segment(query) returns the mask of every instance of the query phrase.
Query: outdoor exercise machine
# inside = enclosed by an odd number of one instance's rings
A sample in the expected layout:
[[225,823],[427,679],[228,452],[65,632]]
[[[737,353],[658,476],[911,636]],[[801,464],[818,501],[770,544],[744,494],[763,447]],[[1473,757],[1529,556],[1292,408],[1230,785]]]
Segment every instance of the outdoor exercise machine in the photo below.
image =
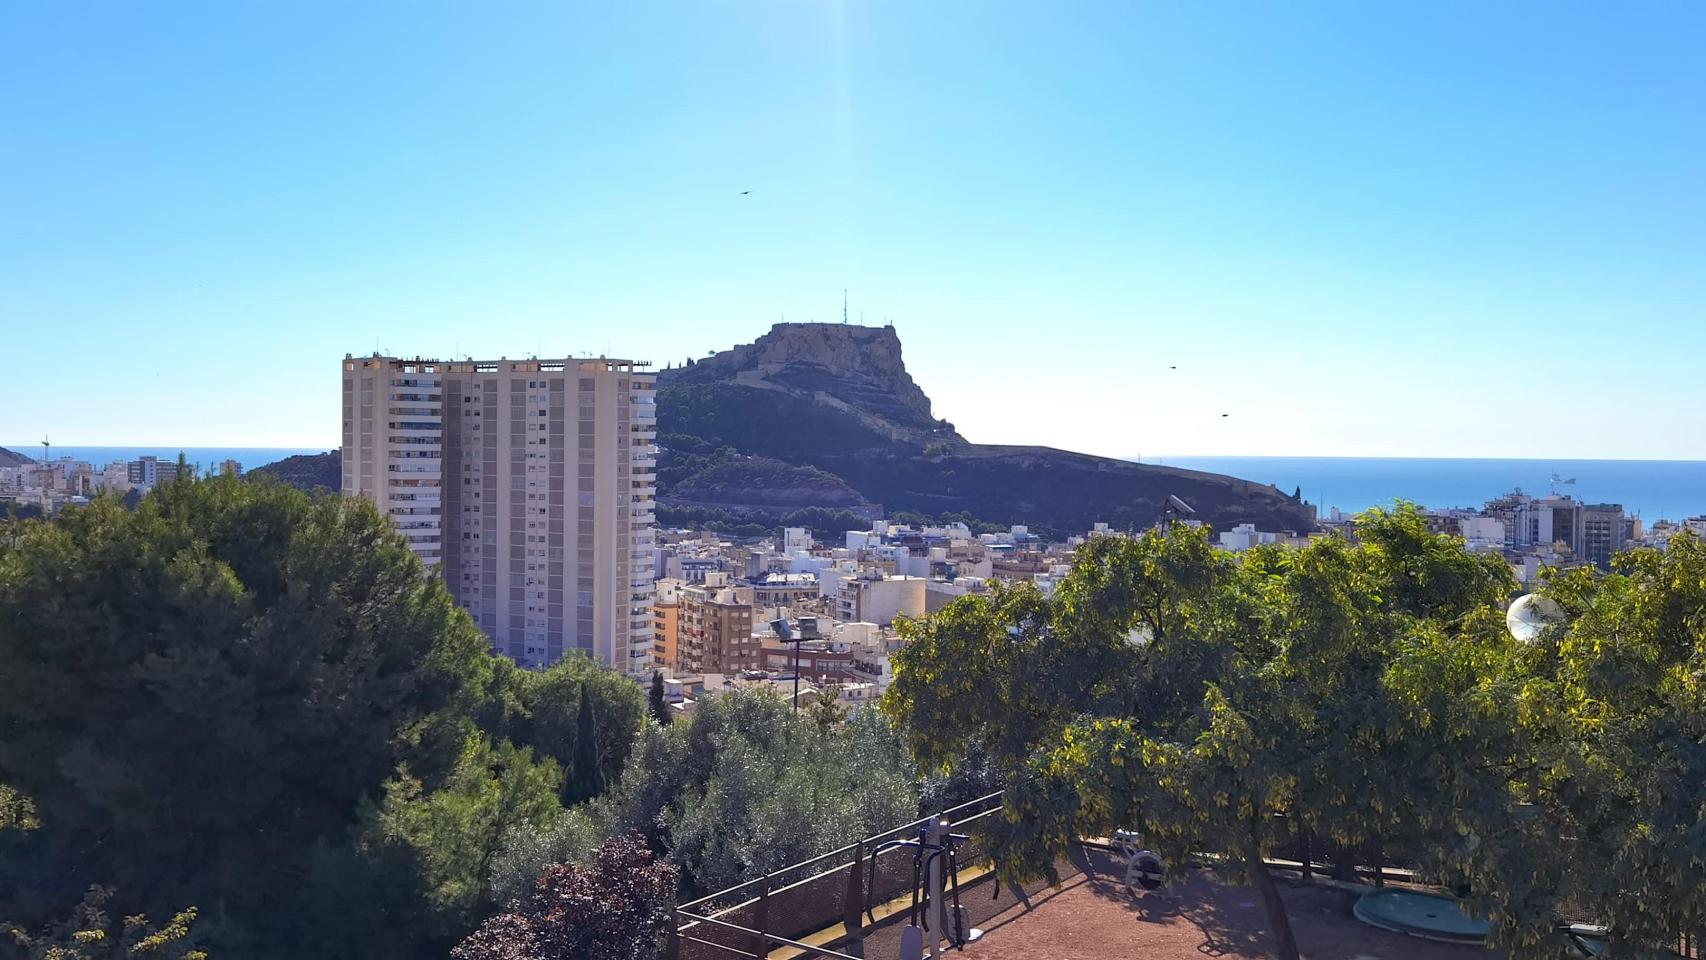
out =
[[1112,845],[1125,860],[1124,887],[1134,896],[1138,896],[1140,890],[1147,893],[1158,890],[1165,882],[1166,865],[1159,855],[1143,847],[1138,833],[1125,830],[1116,830],[1112,839]]
[[[930,818],[919,827],[916,838],[885,841],[872,849],[871,862],[874,874],[878,856],[886,850],[907,846],[913,850],[912,900],[907,927],[902,930],[899,960],[921,960],[927,951],[932,960],[940,957],[944,940],[949,948],[958,949],[981,938],[984,932],[971,926],[959,895],[957,849],[970,838],[966,835],[950,833],[948,822],[938,815]],[[874,923],[874,906],[868,895],[866,911]]]

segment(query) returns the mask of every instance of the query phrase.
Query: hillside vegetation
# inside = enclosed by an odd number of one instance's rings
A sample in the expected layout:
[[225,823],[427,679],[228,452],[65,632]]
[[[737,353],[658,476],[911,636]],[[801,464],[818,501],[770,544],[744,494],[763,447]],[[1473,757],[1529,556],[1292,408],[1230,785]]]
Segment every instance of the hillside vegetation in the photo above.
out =
[[[659,495],[669,498],[701,481],[698,474],[738,455],[809,465],[839,478],[864,498],[890,512],[914,512],[930,516],[961,514],[1000,524],[1022,523],[1057,533],[1079,532],[1099,520],[1130,529],[1149,526],[1161,517],[1169,495],[1181,497],[1217,528],[1250,521],[1267,530],[1307,530],[1313,521],[1305,505],[1269,486],[1219,475],[1096,457],[1043,447],[1015,447],[969,443],[946,421],[933,417],[929,400],[906,371],[895,329],[835,324],[778,324],[756,341],[659,374],[659,442],[665,449]],[[815,488],[805,485],[797,498],[802,503]]]

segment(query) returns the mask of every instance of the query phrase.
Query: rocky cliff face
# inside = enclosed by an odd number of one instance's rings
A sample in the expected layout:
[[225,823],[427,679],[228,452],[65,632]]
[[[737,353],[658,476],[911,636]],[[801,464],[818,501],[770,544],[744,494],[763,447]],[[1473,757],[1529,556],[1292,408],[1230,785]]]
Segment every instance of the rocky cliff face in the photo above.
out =
[[725,384],[779,392],[856,416],[872,429],[898,439],[959,441],[951,425],[933,418],[930,400],[905,369],[900,342],[894,328],[820,323],[779,323],[753,343],[741,345],[660,375],[660,385],[696,385]]
[[[969,444],[948,423],[933,418],[929,399],[907,373],[895,329],[832,324],[779,324],[756,341],[659,374],[659,437],[666,461],[659,493],[667,499],[676,483],[692,491],[697,464],[709,451],[730,449],[742,455],[812,466],[839,477],[865,498],[893,512],[967,513],[987,522],[1027,524],[1060,532],[1080,532],[1099,520],[1123,529],[1149,526],[1160,517],[1170,494],[1187,500],[1203,519],[1221,529],[1249,521],[1266,530],[1307,530],[1313,523],[1305,506],[1272,488],[1225,476],[1099,458],[1047,448]],[[813,499],[803,490],[794,503]]]

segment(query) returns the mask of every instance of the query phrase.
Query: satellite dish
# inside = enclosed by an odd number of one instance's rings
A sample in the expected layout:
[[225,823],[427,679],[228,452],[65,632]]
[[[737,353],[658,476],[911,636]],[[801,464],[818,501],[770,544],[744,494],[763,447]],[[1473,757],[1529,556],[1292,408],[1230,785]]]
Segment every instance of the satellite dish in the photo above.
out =
[[1563,608],[1553,599],[1532,594],[1528,594],[1519,598],[1511,604],[1506,617],[1507,629],[1513,638],[1526,644],[1535,641],[1549,628],[1563,623],[1565,618]]

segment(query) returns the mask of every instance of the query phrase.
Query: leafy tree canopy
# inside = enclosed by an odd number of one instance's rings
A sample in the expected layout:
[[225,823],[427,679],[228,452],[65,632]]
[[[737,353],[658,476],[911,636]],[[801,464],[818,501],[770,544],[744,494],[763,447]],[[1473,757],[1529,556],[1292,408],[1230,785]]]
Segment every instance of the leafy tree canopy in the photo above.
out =
[[1052,598],[1027,586],[959,600],[927,620],[910,625],[886,708],[905,723],[915,755],[934,768],[981,747],[1013,778],[1000,866],[1011,877],[1049,873],[1078,837],[1133,827],[1179,864],[1192,852],[1222,853],[1232,875],[1246,877],[1260,889],[1283,956],[1296,956],[1287,918],[1263,861],[1286,817],[1345,844],[1392,843],[1437,852],[1438,869],[1468,869],[1465,844],[1448,841],[1508,815],[1516,745],[1498,678],[1513,652],[1498,611],[1514,584],[1502,560],[1467,554],[1460,542],[1428,534],[1417,511],[1408,507],[1362,517],[1355,542],[1324,537],[1302,551],[1261,547],[1235,556],[1209,547],[1207,530],[1176,525],[1132,538],[1100,538],[1087,544]]
[[102,960],[106,958],[141,957],[177,960],[206,960],[207,954],[196,947],[196,937],[193,929],[198,911],[193,907],[176,913],[162,928],[140,915],[129,916],[116,925],[105,910],[114,893],[111,889],[97,886],[89,889],[70,917],[47,925],[37,933],[30,933],[15,924],[0,923],[11,942],[28,960]]
[[[43,826],[31,838],[43,860],[77,865],[73,870],[43,871],[11,888],[64,901],[67,886],[93,879],[169,900],[229,904],[267,897],[269,878],[303,865],[317,838],[339,833],[350,823],[357,801],[405,757],[404,732],[432,713],[465,703],[491,670],[484,639],[372,507],[354,498],[310,498],[281,486],[224,479],[164,484],[131,512],[107,496],[0,539],[0,778],[34,800]],[[186,867],[162,876],[161,862]]]

